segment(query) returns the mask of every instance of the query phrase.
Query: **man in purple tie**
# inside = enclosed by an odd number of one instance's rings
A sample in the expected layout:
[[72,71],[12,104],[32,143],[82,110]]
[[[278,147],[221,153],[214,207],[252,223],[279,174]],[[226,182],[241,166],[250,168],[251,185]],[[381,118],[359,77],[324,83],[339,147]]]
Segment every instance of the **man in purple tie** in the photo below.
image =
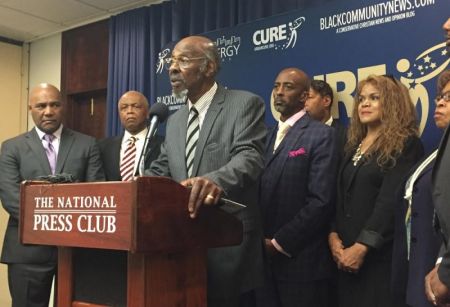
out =
[[1,262],[8,265],[8,281],[13,307],[25,306],[30,307],[47,307],[51,289],[52,280],[56,270],[57,252],[56,248],[51,246],[23,245],[19,242],[18,230],[19,210],[19,190],[21,181],[35,179],[40,176],[62,173],[69,174],[77,181],[90,181],[103,180],[104,176],[98,147],[94,138],[71,130],[62,125],[64,107],[59,90],[55,86],[48,84],[41,84],[30,90],[29,107],[35,126],[32,130],[4,142],[1,147],[0,166],[0,198],[3,206],[10,215],[5,235],[1,257]]

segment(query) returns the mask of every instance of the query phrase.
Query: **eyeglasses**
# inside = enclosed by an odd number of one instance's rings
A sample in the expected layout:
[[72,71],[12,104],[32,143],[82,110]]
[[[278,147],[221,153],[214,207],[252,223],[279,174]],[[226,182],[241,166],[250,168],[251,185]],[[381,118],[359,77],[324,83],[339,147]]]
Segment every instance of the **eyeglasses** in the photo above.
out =
[[183,56],[181,57],[173,57],[164,59],[164,65],[167,70],[169,70],[172,65],[172,64],[176,63],[178,64],[180,68],[184,69],[188,68],[192,61],[203,59],[205,59],[205,57],[193,57],[191,58]]
[[450,91],[448,91],[446,92],[436,96],[435,100],[434,100],[437,105],[441,100],[443,100],[447,103],[450,102]]

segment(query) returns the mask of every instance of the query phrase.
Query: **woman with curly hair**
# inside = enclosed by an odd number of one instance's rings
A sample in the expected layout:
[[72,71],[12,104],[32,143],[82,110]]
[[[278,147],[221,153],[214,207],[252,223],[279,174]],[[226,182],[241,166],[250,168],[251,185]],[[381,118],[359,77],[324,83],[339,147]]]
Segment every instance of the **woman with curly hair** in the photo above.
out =
[[415,108],[405,86],[390,76],[371,76],[359,82],[355,97],[352,117],[348,133],[348,141],[345,148],[345,156],[338,177],[338,191],[335,221],[329,236],[329,243],[332,254],[339,270],[338,281],[338,301],[340,307],[376,307],[398,306],[390,292],[390,279],[393,235],[394,229],[394,212],[396,205],[395,193],[405,175],[423,153],[423,147],[418,136]]

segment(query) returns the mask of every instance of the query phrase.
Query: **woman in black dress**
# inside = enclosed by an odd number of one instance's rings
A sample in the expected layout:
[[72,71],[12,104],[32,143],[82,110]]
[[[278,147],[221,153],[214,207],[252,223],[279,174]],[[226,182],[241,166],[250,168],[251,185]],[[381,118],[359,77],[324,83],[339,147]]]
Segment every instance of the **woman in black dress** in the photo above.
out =
[[394,226],[395,193],[405,175],[423,154],[423,148],[418,135],[415,109],[406,87],[392,77],[384,76],[371,76],[359,82],[354,101],[354,107],[345,150],[345,156],[338,176],[338,197],[335,221],[329,236],[329,245],[339,270],[338,283],[338,299],[340,307],[398,307],[390,291],[390,280],[392,249]]

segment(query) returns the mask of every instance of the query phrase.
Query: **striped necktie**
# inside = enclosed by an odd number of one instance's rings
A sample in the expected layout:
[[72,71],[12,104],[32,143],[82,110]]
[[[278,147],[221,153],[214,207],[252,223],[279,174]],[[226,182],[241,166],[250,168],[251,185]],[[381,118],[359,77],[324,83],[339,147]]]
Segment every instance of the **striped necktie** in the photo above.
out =
[[128,141],[128,144],[123,156],[120,166],[120,171],[122,179],[122,181],[130,181],[133,177],[135,163],[136,153],[136,146],[135,141],[136,143],[137,138],[133,136],[131,136]]
[[193,106],[190,111],[188,122],[187,132],[186,145],[186,165],[188,177],[192,177],[193,164],[197,142],[199,137],[199,132],[200,128],[199,123],[199,115],[197,109]]

